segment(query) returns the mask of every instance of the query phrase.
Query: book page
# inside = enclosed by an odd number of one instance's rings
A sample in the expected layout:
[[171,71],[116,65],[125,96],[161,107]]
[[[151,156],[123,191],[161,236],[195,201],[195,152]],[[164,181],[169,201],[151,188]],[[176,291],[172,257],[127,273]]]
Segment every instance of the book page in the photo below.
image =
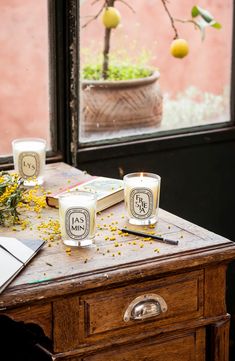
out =
[[21,262],[16,259],[6,251],[0,247],[0,288],[16,274],[22,267],[23,266]]
[[80,185],[76,187],[78,190],[82,190],[97,194],[98,198],[99,199],[105,197],[105,196],[110,195],[123,188],[123,181],[121,180],[109,178],[101,177],[99,177],[95,179]]
[[31,258],[34,253],[34,251],[30,248],[25,245],[19,240],[15,238],[7,237],[0,237],[0,245],[1,245],[22,262],[25,263]]

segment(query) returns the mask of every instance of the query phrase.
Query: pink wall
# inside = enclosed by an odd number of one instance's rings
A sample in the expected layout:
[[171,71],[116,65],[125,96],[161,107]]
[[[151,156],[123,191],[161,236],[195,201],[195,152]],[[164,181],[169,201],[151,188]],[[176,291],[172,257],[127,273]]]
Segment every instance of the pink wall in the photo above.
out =
[[0,47],[1,51],[0,62],[0,119],[1,125],[0,154],[7,154],[11,153],[11,141],[16,138],[27,137],[41,137],[47,139],[49,145],[49,98],[48,53],[47,0],[0,0]]
[[[115,43],[123,42],[127,50],[131,48],[134,39],[137,41],[137,46],[140,48],[144,47],[152,51],[155,58],[153,62],[160,69],[161,77],[161,87],[165,92],[176,93],[186,88],[191,85],[198,87],[202,90],[219,94],[223,91],[224,86],[230,83],[231,45],[232,7],[232,0],[201,0],[197,2],[190,0],[171,1],[167,2],[169,8],[174,18],[179,18],[184,19],[189,18],[192,6],[196,3],[202,7],[206,8],[221,22],[223,27],[220,31],[213,29],[207,29],[205,42],[201,42],[200,33],[194,29],[193,24],[183,24],[177,23],[180,37],[185,38],[189,43],[190,49],[190,53],[185,59],[175,59],[169,53],[169,47],[174,35],[170,25],[169,19],[166,14],[160,0],[128,0],[127,2],[135,9],[136,13],[134,14],[123,4],[117,1],[116,6],[122,14],[122,25],[113,31],[112,40],[112,47],[115,47]],[[81,30],[81,46],[86,47],[93,42],[102,50],[103,26],[100,20],[95,20],[86,28]],[[85,16],[96,14],[101,1],[97,2],[96,6],[91,6],[92,0],[86,0],[81,7],[82,25],[86,20]]]

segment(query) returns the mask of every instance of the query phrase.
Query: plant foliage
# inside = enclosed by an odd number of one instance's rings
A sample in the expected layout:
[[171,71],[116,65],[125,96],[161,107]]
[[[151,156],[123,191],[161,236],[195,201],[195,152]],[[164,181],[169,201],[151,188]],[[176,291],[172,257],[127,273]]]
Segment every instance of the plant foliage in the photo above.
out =
[[[108,75],[106,80],[113,81],[127,80],[134,79],[144,78],[149,76],[153,73],[152,69],[145,68],[133,65],[114,65],[110,64],[108,71]],[[89,65],[85,66],[82,70],[82,78],[85,80],[101,80],[102,78],[102,65],[100,64],[98,65]]]
[[22,199],[25,189],[23,185],[23,179],[16,174],[11,174],[7,172],[0,172],[0,225],[8,225],[17,223],[19,219],[19,214],[17,210],[17,206]]
[[214,17],[208,10],[204,9],[199,6],[194,6],[191,11],[191,13],[193,20],[190,22],[193,22],[197,28],[198,27],[200,29],[201,33],[202,40],[204,40],[205,36],[205,29],[208,27],[212,27],[216,29],[221,29],[222,26],[221,25],[218,21],[216,21]]

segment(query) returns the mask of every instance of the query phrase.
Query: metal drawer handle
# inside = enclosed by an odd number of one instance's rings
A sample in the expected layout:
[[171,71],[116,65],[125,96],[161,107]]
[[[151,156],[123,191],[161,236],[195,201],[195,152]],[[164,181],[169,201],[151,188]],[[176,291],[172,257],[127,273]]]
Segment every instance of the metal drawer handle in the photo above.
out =
[[129,305],[126,310],[124,316],[124,321],[127,322],[131,320],[141,320],[154,317],[159,315],[163,312],[167,312],[167,305],[165,301],[161,296],[154,294],[147,294],[138,297],[133,300]]

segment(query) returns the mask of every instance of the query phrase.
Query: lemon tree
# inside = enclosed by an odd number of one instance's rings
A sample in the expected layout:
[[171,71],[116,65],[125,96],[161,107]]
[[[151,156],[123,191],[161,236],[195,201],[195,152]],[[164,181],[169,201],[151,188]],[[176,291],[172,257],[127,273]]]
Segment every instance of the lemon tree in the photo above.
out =
[[[171,27],[172,27],[174,33],[174,37],[172,42],[170,45],[170,53],[173,57],[181,59],[185,57],[189,54],[189,45],[188,41],[184,39],[179,36],[178,31],[176,27],[176,22],[188,23],[192,23],[194,27],[200,30],[202,41],[205,37],[205,31],[207,27],[212,27],[216,29],[220,29],[221,25],[208,10],[204,9],[199,6],[194,6],[191,10],[191,17],[185,20],[175,19],[172,15],[168,7],[167,0],[160,0],[169,18]],[[91,21],[97,19],[99,16],[105,29],[104,39],[103,58],[103,62],[101,76],[104,80],[108,78],[110,73],[109,68],[109,59],[110,45],[111,31],[117,28],[121,20],[121,16],[120,12],[116,9],[115,5],[118,0],[92,0],[93,4],[100,1],[102,5],[100,9],[97,14],[90,19],[83,27],[86,27]],[[134,12],[134,10],[128,1],[129,0],[119,0]]]

